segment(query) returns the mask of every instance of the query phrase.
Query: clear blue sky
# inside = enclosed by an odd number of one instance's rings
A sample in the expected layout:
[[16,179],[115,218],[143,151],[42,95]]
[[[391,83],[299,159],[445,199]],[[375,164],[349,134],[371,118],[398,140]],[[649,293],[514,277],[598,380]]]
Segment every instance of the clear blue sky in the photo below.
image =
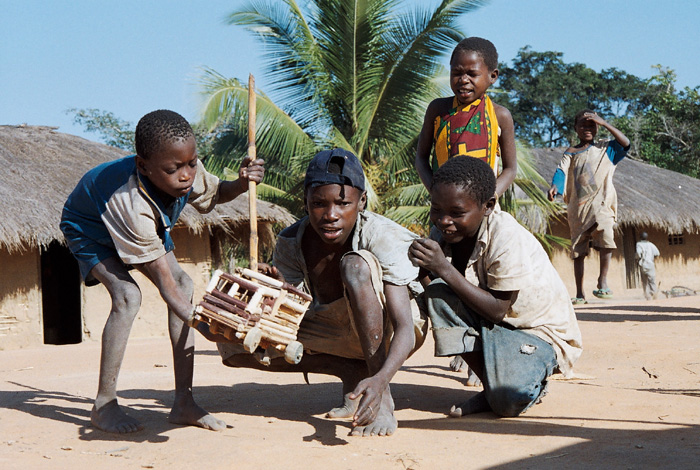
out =
[[[97,134],[87,134],[64,112],[70,108],[96,108],[113,112],[117,117],[135,124],[142,115],[154,109],[166,108],[178,111],[191,121],[198,120],[200,105],[198,78],[204,65],[222,74],[247,80],[248,73],[254,73],[259,87],[265,90],[268,86],[258,65],[261,47],[243,28],[224,25],[224,16],[246,2],[239,0],[186,1],[182,0],[0,0],[0,124],[27,124],[59,126],[60,131],[98,140]],[[497,47],[502,61],[510,62],[520,48],[528,44],[536,51],[561,51],[565,62],[581,62],[598,71],[614,66],[645,79],[653,74],[652,64],[661,64],[676,71],[679,86],[700,86],[700,33],[700,1],[602,0],[580,1],[558,0],[492,0],[488,5],[464,17],[461,26],[466,34],[489,38]],[[434,0],[409,0],[408,4],[435,4]]]

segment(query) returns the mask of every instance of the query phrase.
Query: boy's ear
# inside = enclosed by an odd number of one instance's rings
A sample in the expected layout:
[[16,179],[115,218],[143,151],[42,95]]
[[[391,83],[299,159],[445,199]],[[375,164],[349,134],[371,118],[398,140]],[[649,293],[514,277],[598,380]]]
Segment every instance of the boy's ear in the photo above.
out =
[[363,191],[360,197],[360,200],[358,206],[360,211],[362,211],[366,209],[367,201],[367,196],[366,191]]
[[485,208],[484,215],[485,217],[490,215],[493,211],[497,201],[495,193],[484,205],[484,210]]
[[137,155],[133,158],[135,158],[136,167],[141,174],[145,176],[147,176],[149,172],[148,171],[146,167],[146,160],[138,155]]
[[497,78],[498,80],[499,72],[497,68],[493,70],[492,70],[490,74],[490,84],[492,85],[496,82]]

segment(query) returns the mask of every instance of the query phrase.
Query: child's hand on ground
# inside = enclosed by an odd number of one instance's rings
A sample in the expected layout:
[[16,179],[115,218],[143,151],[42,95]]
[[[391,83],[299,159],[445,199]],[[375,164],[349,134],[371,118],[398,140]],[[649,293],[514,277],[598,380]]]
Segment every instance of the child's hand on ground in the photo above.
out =
[[239,179],[246,181],[253,181],[257,183],[261,182],[264,176],[264,159],[257,159],[252,161],[251,157],[245,157],[241,165],[239,172]]
[[413,265],[439,275],[446,266],[451,266],[445,257],[440,245],[436,241],[429,239],[418,239],[413,241],[409,249],[408,255]]
[[382,395],[388,384],[375,375],[360,381],[348,398],[353,401],[361,396],[362,397],[353,418],[353,426],[365,426],[371,423],[375,420],[380,409],[382,399]]

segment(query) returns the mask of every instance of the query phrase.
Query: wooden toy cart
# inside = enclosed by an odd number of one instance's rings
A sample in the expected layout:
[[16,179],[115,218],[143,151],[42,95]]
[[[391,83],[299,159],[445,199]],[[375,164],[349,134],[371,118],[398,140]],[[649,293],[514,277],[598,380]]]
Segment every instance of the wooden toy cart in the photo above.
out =
[[231,340],[241,340],[246,350],[252,354],[260,347],[267,349],[272,347],[284,354],[285,360],[293,364],[299,363],[303,355],[303,345],[297,341],[297,332],[304,314],[312,300],[311,296],[288,284],[249,269],[237,269],[235,275],[216,270],[209,284],[203,299],[196,307],[193,325],[200,323],[206,323],[212,333],[222,335]]
[[[273,348],[283,353],[286,360],[293,364],[299,363],[303,355],[303,345],[297,341],[297,333],[304,314],[312,300],[311,296],[286,283],[257,272],[258,245],[256,197],[256,183],[250,179],[248,188],[250,220],[250,269],[236,269],[235,274],[228,274],[221,271],[215,272],[208,286],[206,295],[196,307],[192,325],[205,322],[212,333],[222,335],[231,340],[241,340],[247,352],[254,353],[260,347],[266,350],[261,362],[269,364],[269,348]],[[248,155],[252,161],[256,159],[255,140],[255,89],[253,76],[250,74],[248,88]]]

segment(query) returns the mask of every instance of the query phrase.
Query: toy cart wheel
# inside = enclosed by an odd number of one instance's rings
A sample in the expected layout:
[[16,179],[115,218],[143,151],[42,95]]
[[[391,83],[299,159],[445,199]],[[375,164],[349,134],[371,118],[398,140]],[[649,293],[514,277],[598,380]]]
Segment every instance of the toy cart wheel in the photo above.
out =
[[258,327],[254,327],[247,332],[243,342],[244,347],[248,352],[253,353],[258,347],[260,343],[262,336],[262,331]]
[[286,347],[284,352],[286,361],[291,364],[297,364],[301,361],[303,354],[303,344],[297,341],[291,341]]

